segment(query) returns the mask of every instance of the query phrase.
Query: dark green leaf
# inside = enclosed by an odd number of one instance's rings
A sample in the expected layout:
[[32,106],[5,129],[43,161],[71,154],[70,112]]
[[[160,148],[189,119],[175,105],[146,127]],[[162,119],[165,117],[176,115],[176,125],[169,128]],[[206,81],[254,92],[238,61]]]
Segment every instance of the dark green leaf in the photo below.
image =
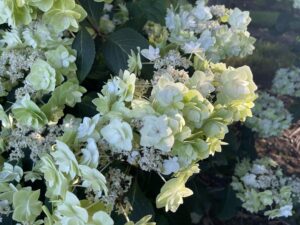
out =
[[289,112],[291,112],[292,113],[294,122],[297,122],[300,118],[300,99],[298,98],[299,99],[295,99],[292,105],[288,108]]
[[279,13],[278,12],[262,11],[254,10],[256,11],[251,11],[250,13],[252,20],[251,24],[258,27],[273,27],[277,22],[279,15]]
[[[130,203],[133,209],[132,214],[131,212],[129,216],[130,220],[136,222],[142,218],[147,215],[152,215],[152,220],[154,220],[155,214],[154,209],[150,201],[145,195],[137,183],[136,181],[131,187],[130,191],[129,191],[127,196]],[[126,221],[123,215],[119,215],[114,212],[113,211],[112,215],[115,225],[122,225],[127,222]]]
[[103,8],[104,4],[102,3],[95,2],[94,0],[79,0],[80,3],[86,11],[88,15],[88,19],[94,24],[92,25],[98,26],[99,22],[100,19],[103,13]]
[[75,107],[75,109],[72,109],[73,113],[74,114],[79,117],[84,117],[86,116],[91,117],[98,113],[94,104],[92,104],[92,100],[96,98],[97,96],[98,95],[94,92],[91,92],[89,93],[83,97],[82,102],[77,104]]
[[227,220],[233,217],[237,212],[240,206],[240,202],[239,199],[236,198],[236,194],[235,193],[230,186],[224,190],[224,195],[225,197],[223,201],[222,202],[221,209],[218,211],[217,216],[219,219],[223,220]]
[[144,25],[148,20],[159,23],[163,25],[164,23],[165,18],[166,14],[167,6],[168,5],[166,0],[139,0],[141,1],[133,2],[128,4],[128,7],[132,22],[136,24],[138,24],[139,27]]
[[104,57],[110,70],[117,74],[119,70],[123,70],[127,69],[127,64],[128,56],[131,50],[136,50],[138,46],[142,49],[148,47],[148,43],[146,39],[140,34],[135,31],[134,29],[125,28],[117,31],[113,33],[109,36],[107,41],[104,43],[103,50]]
[[76,64],[78,68],[77,72],[78,78],[81,82],[84,80],[90,71],[92,67],[95,57],[96,52],[95,51],[95,44],[93,39],[90,34],[89,34],[85,28],[82,28],[78,33],[75,39],[73,44],[73,48],[77,51],[77,57]]
[[147,215],[152,215],[153,219],[154,217],[154,210],[152,205],[148,198],[146,197],[142,191],[137,183],[135,183],[129,192],[128,197],[130,202],[134,209],[134,210],[130,215],[130,219],[136,222],[137,221],[141,219],[143,217]]

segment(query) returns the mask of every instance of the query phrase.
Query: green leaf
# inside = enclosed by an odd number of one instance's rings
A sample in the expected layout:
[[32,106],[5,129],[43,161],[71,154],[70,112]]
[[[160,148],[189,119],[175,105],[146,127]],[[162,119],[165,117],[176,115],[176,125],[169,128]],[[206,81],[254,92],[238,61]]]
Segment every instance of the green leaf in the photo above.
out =
[[293,115],[293,121],[296,122],[300,119],[300,99],[298,98],[296,99],[295,99],[293,103],[289,106],[288,111],[292,113]]
[[270,11],[262,11],[254,10],[256,11],[251,11],[250,13],[252,20],[251,24],[254,26],[259,27],[267,27],[269,28],[274,26],[277,22],[278,18],[280,14],[278,12]]
[[227,220],[233,217],[237,212],[240,206],[240,202],[237,198],[235,193],[230,186],[224,190],[225,193],[223,194],[225,197],[223,201],[221,203],[221,207],[219,211],[218,209],[217,217],[222,220]]
[[[142,218],[147,215],[152,215],[153,218],[155,218],[155,214],[153,206],[150,201],[145,195],[137,183],[136,181],[132,186],[127,195],[129,201],[131,205],[134,210],[132,212],[129,216],[130,220],[136,222],[140,220]],[[124,218],[124,216],[113,213],[112,215],[115,222],[115,225],[124,225],[126,222]]]
[[86,117],[84,116],[92,117],[98,113],[94,104],[91,104],[92,100],[93,100],[98,97],[96,93],[94,92],[90,92],[82,98],[82,102],[77,104],[73,110],[75,116],[80,117]]
[[137,185],[137,181],[132,187],[128,194],[128,198],[130,202],[134,209],[134,210],[130,215],[130,219],[133,221],[138,221],[146,215],[151,215],[154,217],[155,214],[154,211],[153,207],[150,201],[145,195],[142,191],[138,184]]
[[81,5],[86,11],[88,15],[89,20],[94,24],[92,25],[98,26],[99,22],[100,19],[103,14],[103,8],[104,4],[102,3],[96,2],[93,0],[79,0],[79,1]]
[[77,73],[79,81],[81,82],[86,78],[90,71],[94,62],[95,57],[96,53],[95,48],[95,44],[93,39],[90,34],[89,34],[85,28],[83,28],[78,32],[73,44],[73,48],[77,51],[77,57],[76,64],[78,68]]
[[136,50],[138,46],[142,49],[148,47],[148,43],[146,39],[142,35],[138,33],[134,30],[129,28],[125,28],[117,31],[111,34],[108,39],[104,44],[103,49],[104,57],[110,70],[117,74],[121,70],[127,69],[127,64],[128,56],[131,50]]
[[161,25],[165,24],[165,20],[166,12],[168,4],[166,0],[141,0],[136,2],[128,3],[128,6],[130,17],[131,18],[128,24],[129,25],[136,28],[136,29],[141,30],[146,22],[149,20],[158,23],[163,24]]

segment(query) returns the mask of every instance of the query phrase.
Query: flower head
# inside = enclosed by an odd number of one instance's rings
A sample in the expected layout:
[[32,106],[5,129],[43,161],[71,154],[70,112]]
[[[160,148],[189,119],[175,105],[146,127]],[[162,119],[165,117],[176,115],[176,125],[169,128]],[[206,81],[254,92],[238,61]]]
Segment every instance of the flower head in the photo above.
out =
[[103,137],[114,149],[114,150],[119,151],[125,150],[126,151],[131,151],[132,149],[132,141],[133,137],[132,130],[130,126],[127,122],[124,122],[119,119],[116,118],[111,120],[109,124],[102,128],[100,132]]
[[31,67],[31,71],[27,77],[26,76],[26,81],[33,89],[37,91],[41,90],[46,92],[47,93],[53,91],[54,91],[56,83],[56,74],[55,69],[51,67],[48,63],[40,59],[37,59]]
[[172,133],[172,129],[169,127],[168,122],[168,118],[165,116],[161,116],[159,117],[151,115],[149,115],[144,117],[142,122],[143,126],[140,130],[141,138],[140,143],[142,146],[149,147],[153,147],[158,149],[164,152],[166,152],[170,151],[174,143],[174,137]]

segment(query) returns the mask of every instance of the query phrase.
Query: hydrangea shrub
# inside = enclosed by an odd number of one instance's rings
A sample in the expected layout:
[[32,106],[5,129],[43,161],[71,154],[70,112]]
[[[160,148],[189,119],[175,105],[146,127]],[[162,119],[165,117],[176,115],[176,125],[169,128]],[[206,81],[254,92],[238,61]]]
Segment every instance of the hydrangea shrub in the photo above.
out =
[[267,137],[280,135],[284,130],[290,127],[292,120],[292,116],[290,112],[284,107],[284,102],[277,98],[278,97],[273,96],[266,92],[260,92],[258,98],[255,103],[255,107],[253,109],[253,117],[247,119],[245,124],[254,131],[257,132],[260,137]]
[[262,158],[252,162],[248,159],[245,159],[236,165],[235,172],[232,183],[231,184],[233,188],[237,193],[237,197],[243,202],[242,206],[248,211],[252,213],[264,212],[262,213],[272,219],[279,217],[290,217],[293,213],[293,205],[298,203],[299,199],[299,178],[286,176],[276,162],[269,158]]
[[0,112],[1,127],[0,144],[0,220],[9,218],[20,224],[114,225],[113,214],[123,214],[127,225],[152,225],[150,214],[132,221],[130,213],[134,210],[127,196],[134,184],[135,178],[130,172],[131,168],[157,174],[164,182],[156,198],[156,207],[175,212],[187,197],[194,193],[186,184],[193,175],[200,172],[198,162],[220,152],[230,125],[251,116],[257,89],[249,66],[234,68],[219,61],[232,56],[243,57],[252,53],[255,40],[246,29],[251,20],[248,13],[237,9],[227,9],[221,5],[207,6],[205,1],[199,0],[195,5],[183,4],[179,8],[171,5],[165,6],[165,21],[160,22],[149,13],[142,27],[145,36],[130,28],[123,28],[131,22],[128,8],[134,8],[136,3],[104,1],[46,0],[0,0],[0,95],[1,99]]

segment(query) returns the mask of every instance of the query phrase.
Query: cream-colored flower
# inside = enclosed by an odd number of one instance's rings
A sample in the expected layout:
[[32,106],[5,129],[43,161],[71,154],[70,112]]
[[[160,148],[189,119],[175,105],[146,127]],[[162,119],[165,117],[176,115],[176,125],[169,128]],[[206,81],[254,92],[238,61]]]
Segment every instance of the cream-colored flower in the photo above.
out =
[[55,89],[56,81],[56,74],[55,69],[51,67],[48,63],[43,60],[39,59],[37,59],[31,67],[31,70],[29,74],[26,78],[26,82],[35,90],[37,91],[42,90],[46,92],[50,92],[54,90]]
[[174,143],[174,137],[172,133],[172,129],[168,126],[168,118],[165,116],[161,116],[159,117],[151,115],[150,115],[143,117],[143,126],[140,130],[141,138],[140,143],[142,146],[149,147],[154,147],[164,152],[166,152],[170,151]]
[[124,122],[117,118],[111,120],[109,124],[102,128],[100,132],[104,139],[113,147],[114,147],[114,150],[119,151],[123,150],[127,151],[131,151],[132,147],[132,141],[133,137],[132,130],[130,126],[127,122]]

